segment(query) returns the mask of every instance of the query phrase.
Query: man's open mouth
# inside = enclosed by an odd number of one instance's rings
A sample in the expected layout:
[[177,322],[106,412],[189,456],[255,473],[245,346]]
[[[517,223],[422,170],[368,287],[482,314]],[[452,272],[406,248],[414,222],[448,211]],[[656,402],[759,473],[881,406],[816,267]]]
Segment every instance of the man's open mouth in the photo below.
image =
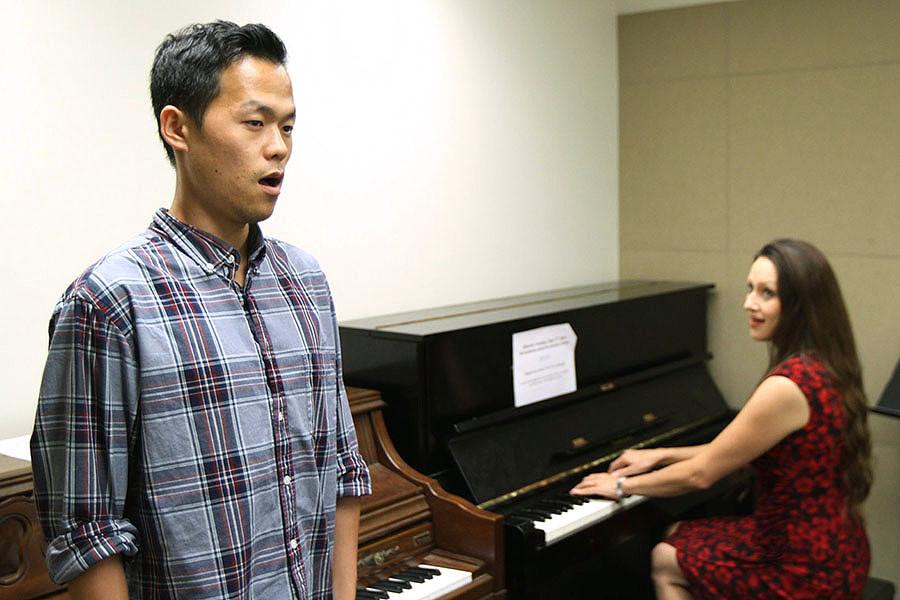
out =
[[268,187],[278,187],[282,181],[283,175],[272,175],[270,176],[264,177],[259,180],[260,183]]

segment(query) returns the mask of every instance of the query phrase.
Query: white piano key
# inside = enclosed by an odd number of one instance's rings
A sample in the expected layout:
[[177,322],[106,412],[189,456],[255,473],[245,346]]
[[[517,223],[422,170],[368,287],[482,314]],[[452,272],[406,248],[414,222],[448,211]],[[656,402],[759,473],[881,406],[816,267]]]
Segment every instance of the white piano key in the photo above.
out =
[[603,499],[590,498],[588,502],[576,505],[561,514],[556,514],[545,520],[534,523],[534,527],[544,532],[546,545],[551,545],[569,536],[604,520],[618,512],[643,501],[646,497],[638,495],[632,495],[619,502]]
[[420,583],[410,582],[412,587],[401,592],[388,592],[388,600],[432,600],[466,585],[472,581],[472,572],[426,564],[420,564],[418,568],[428,568],[437,570],[441,573]]

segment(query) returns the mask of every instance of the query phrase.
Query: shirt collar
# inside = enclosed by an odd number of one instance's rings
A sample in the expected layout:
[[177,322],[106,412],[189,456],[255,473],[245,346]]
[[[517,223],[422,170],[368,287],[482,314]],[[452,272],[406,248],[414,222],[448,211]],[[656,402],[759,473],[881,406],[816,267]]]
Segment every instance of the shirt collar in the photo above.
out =
[[[168,238],[183,252],[209,272],[217,271],[226,265],[230,266],[238,263],[240,259],[239,251],[216,236],[180,221],[171,215],[167,209],[161,207],[155,214],[150,227]],[[252,267],[258,265],[265,253],[265,240],[257,223],[251,223],[248,240],[249,263]]]

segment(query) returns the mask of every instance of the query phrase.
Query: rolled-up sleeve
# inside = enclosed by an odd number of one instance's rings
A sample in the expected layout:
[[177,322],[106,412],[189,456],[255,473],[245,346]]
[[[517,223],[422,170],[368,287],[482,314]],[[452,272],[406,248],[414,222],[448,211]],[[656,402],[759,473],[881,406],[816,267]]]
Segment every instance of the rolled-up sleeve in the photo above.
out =
[[[332,320],[334,331],[336,347],[337,399],[336,433],[337,463],[337,498],[371,495],[371,483],[369,470],[358,449],[358,444],[354,426],[343,381],[339,334],[336,319]],[[332,315],[334,314],[332,303]]]
[[138,398],[138,368],[135,350],[123,323],[115,323],[88,299],[72,296],[58,304],[50,325],[50,347],[42,381],[31,447],[36,505],[43,530],[48,542],[47,561],[50,577],[58,583],[64,583],[78,576],[93,565],[113,555],[132,556],[138,551],[138,531],[124,515],[128,483],[130,439]]

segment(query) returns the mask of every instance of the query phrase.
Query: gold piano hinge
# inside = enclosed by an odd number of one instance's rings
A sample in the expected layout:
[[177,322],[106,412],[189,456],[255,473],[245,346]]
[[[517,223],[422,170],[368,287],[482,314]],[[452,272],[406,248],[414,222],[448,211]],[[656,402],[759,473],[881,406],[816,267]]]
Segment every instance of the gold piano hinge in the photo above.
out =
[[653,413],[651,411],[650,413],[643,414],[642,419],[644,423],[652,423],[656,421],[658,417]]
[[[534,492],[584,472],[595,468],[616,458],[625,448],[597,458],[589,462],[553,475],[479,504],[477,506],[482,509],[487,510],[498,505],[508,502],[520,496]],[[644,448],[658,445],[659,443],[718,420],[719,416],[706,418],[674,428],[663,433],[630,446],[630,448]],[[652,415],[655,421],[654,413],[648,413],[642,417],[645,419]]]
[[607,392],[612,390],[616,388],[616,386],[614,382],[607,382],[602,384],[601,383],[600,388],[601,392]]
[[428,545],[432,543],[432,536],[431,532],[424,532],[414,537],[414,544],[419,547]]
[[569,441],[572,449],[580,449],[588,445],[590,443],[583,437],[577,437]]
[[357,564],[359,568],[375,566],[382,566],[388,558],[400,552],[400,546],[393,546],[367,555],[359,559]]

